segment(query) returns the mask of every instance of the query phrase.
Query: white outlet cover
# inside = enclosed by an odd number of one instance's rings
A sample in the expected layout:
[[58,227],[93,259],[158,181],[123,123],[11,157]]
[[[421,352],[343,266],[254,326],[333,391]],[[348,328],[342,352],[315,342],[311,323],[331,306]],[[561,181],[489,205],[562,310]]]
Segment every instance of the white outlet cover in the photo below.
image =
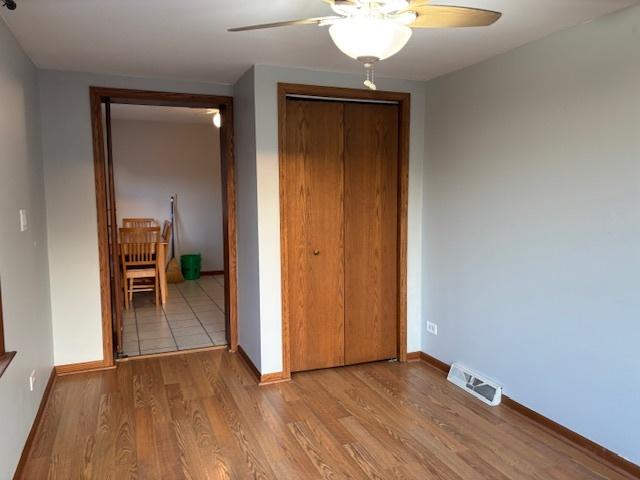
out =
[[29,376],[29,381],[30,391],[33,391],[34,389],[36,377],[36,372],[34,369]]
[[438,335],[437,328],[437,324],[431,322],[427,322],[427,331],[432,334],[437,336]]

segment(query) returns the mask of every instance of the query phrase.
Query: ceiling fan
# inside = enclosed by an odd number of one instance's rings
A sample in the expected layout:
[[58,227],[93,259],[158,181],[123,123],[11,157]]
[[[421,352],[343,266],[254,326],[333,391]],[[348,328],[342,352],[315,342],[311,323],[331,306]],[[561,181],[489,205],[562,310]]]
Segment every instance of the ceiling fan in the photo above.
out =
[[412,28],[449,28],[490,26],[502,16],[500,12],[467,7],[436,5],[431,5],[429,0],[323,0],[329,4],[335,15],[263,24],[229,29],[228,31],[233,32],[297,25],[308,25],[329,26],[329,33],[334,43],[343,53],[363,63],[367,75],[364,85],[371,89],[376,90],[373,68],[375,63],[395,55],[406,45],[412,34]]

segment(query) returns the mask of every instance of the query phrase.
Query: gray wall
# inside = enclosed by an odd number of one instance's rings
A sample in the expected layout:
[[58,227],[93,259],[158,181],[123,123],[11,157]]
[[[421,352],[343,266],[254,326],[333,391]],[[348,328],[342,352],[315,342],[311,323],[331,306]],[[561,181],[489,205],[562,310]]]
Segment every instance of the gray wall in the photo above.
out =
[[[4,309],[4,327],[7,349],[19,352],[0,379],[0,479],[8,479],[12,477],[53,366],[53,350],[52,341],[43,175],[40,142],[40,126],[37,78],[36,70],[0,19],[0,277]],[[19,229],[19,209],[27,209],[29,230],[21,233]],[[36,373],[36,384],[33,393],[29,388],[29,375],[33,369]]]
[[96,210],[89,96],[89,86],[97,86],[193,93],[231,95],[233,89],[228,85],[185,82],[144,78],[122,77],[72,72],[40,71],[39,76],[43,131],[43,149],[47,210],[47,231],[49,242],[49,259],[55,364],[77,363],[103,359],[102,342]]
[[176,195],[175,222],[176,258],[182,254],[197,253],[202,254],[202,271],[224,270],[220,139],[219,130],[209,121],[205,123],[175,123],[163,121],[142,121],[114,119],[112,123],[113,134],[112,138],[117,209],[119,225],[123,217],[153,217],[162,225],[164,221],[170,219],[170,197]]
[[259,280],[258,219],[256,160],[255,91],[255,74],[253,66],[241,78],[234,87],[234,126],[236,154],[237,204],[237,246],[238,268],[238,318],[239,344],[251,359],[257,368],[261,369],[260,291]]
[[444,361],[460,361],[499,380],[513,399],[640,464],[640,229],[640,6],[552,36],[483,63],[433,81],[427,84],[427,125],[424,210],[425,318],[439,324],[438,337],[423,332],[423,350]]

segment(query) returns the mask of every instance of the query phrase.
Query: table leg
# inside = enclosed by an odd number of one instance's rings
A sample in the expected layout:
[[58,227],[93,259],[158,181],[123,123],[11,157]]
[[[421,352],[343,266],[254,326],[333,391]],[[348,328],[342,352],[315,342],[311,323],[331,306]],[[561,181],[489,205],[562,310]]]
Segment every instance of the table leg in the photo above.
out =
[[160,287],[161,301],[162,305],[165,305],[167,300],[168,294],[167,282],[166,277],[166,251],[167,243],[160,243],[158,251],[158,261],[159,279]]

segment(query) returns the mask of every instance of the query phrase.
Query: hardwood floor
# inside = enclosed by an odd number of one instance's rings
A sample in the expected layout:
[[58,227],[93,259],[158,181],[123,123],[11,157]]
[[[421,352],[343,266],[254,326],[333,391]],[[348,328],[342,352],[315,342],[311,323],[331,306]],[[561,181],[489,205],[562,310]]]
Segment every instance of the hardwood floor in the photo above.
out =
[[221,350],[135,360],[120,364],[117,370],[58,377],[21,477],[27,479],[135,478],[146,479],[175,478],[200,479],[216,478],[305,479],[327,478],[382,479],[622,479],[629,478],[505,407],[489,408],[445,381],[440,372],[423,363],[380,363],[296,374],[291,382],[258,388],[252,375],[239,356]]

